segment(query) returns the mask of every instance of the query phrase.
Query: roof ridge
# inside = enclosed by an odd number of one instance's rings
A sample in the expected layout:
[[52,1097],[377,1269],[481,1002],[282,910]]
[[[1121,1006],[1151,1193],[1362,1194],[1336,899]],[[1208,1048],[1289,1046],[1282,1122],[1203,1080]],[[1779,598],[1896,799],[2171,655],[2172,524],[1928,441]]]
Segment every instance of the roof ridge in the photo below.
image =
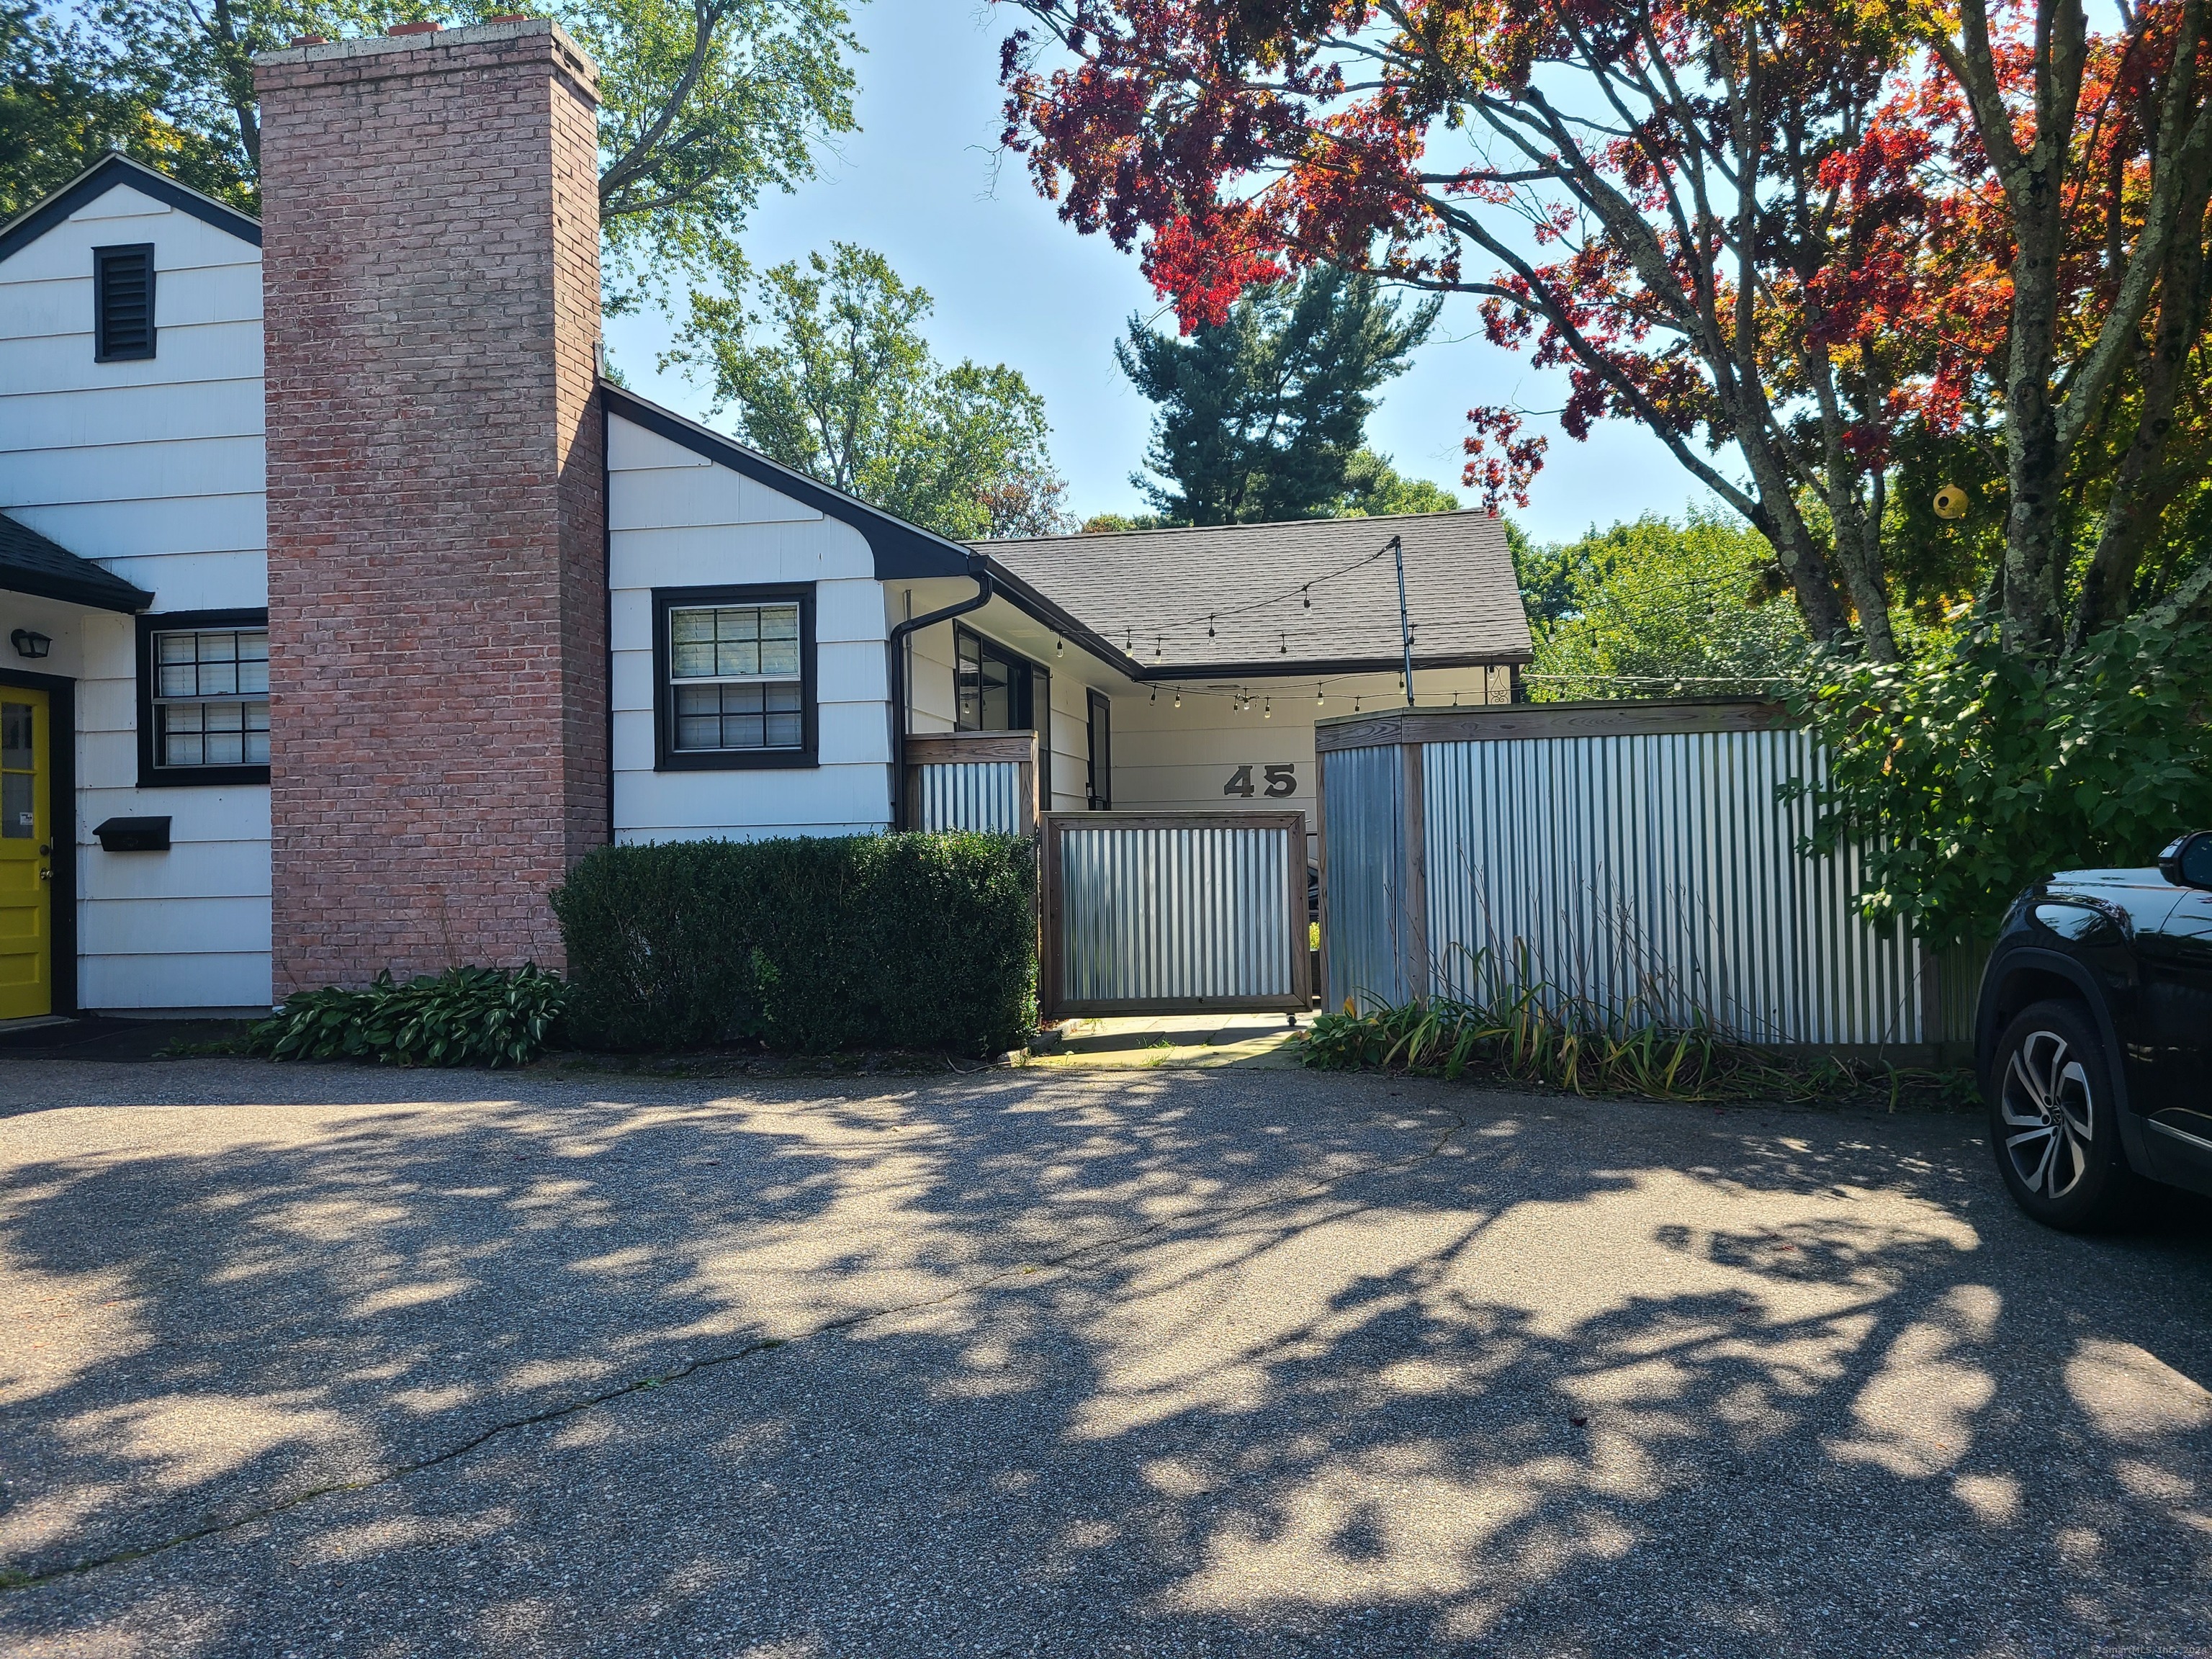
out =
[[1208,526],[1160,526],[1146,528],[1109,531],[1077,531],[1056,535],[985,538],[963,544],[978,548],[1025,543],[1036,544],[1103,540],[1148,536],[1349,524],[1357,522],[1395,523],[1419,519],[1434,520],[1477,516],[1495,520],[1498,515],[1474,507],[1444,511],[1415,514],[1322,515],[1310,518],[1263,520]]

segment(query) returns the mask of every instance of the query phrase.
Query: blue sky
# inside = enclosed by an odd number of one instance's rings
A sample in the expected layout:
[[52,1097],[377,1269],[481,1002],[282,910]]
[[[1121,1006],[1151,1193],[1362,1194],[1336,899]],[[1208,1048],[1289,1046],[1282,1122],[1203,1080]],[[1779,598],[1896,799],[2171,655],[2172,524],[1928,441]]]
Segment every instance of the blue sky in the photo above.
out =
[[[854,8],[866,55],[859,60],[860,132],[846,137],[817,181],[763,203],[744,238],[750,258],[763,268],[844,240],[875,248],[937,301],[927,331],[940,357],[1005,362],[1020,370],[1043,395],[1054,428],[1053,453],[1071,484],[1069,505],[1079,514],[1142,509],[1127,475],[1141,463],[1151,410],[1119,374],[1110,349],[1133,311],[1151,316],[1160,308],[1132,256],[1061,224],[1014,159],[998,157],[997,49],[1009,21],[977,0],[877,0]],[[1474,403],[1514,401],[1534,410],[1558,406],[1556,381],[1480,341],[1472,301],[1454,301],[1412,369],[1386,387],[1369,436],[1403,471],[1456,488],[1466,410]],[[1607,423],[1585,445],[1553,432],[1549,462],[1519,519],[1539,540],[1559,539],[1649,510],[1677,514],[1700,490],[1653,440],[1632,426]],[[637,391],[698,418],[708,418],[702,390],[653,366],[671,331],[665,319],[648,316],[610,319],[610,353]]]

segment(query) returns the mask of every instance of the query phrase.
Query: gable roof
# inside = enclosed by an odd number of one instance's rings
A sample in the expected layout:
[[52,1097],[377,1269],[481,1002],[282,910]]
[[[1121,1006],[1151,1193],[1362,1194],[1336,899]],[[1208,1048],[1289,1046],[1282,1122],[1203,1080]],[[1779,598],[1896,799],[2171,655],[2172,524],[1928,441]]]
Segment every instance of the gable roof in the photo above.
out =
[[0,228],[0,260],[3,260],[114,187],[125,185],[258,247],[263,239],[258,220],[182,185],[161,173],[120,154],[112,153],[101,158],[70,183]]
[[1501,520],[1484,512],[1307,520],[995,541],[973,544],[1053,601],[1081,617],[1139,664],[1146,678],[1208,672],[1247,676],[1395,670],[1403,660],[1393,537],[1401,540],[1417,668],[1528,663],[1534,649]]
[[149,609],[155,597],[96,564],[71,553],[40,533],[0,513],[0,589],[129,614]]
[[878,580],[966,575],[972,563],[966,547],[884,512],[603,379],[599,384],[603,408],[702,457],[859,530],[870,544]]

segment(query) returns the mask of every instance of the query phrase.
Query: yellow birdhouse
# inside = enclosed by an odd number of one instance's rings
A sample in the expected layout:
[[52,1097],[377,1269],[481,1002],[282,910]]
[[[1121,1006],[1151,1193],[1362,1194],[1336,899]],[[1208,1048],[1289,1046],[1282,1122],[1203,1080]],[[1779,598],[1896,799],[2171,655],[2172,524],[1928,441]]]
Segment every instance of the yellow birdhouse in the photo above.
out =
[[1937,490],[1933,500],[1933,509],[1939,518],[1948,520],[1959,520],[1966,514],[1969,499],[1965,491],[1957,486],[1947,484]]

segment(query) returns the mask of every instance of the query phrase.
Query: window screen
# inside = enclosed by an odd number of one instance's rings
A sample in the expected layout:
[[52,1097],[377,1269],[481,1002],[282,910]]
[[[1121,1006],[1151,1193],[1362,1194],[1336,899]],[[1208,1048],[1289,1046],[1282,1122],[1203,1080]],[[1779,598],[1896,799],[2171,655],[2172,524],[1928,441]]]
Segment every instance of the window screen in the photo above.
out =
[[269,760],[268,638],[266,628],[156,632],[153,637],[154,682],[152,690],[155,761],[160,768],[265,766]]
[[799,607],[794,603],[672,608],[668,611],[672,749],[683,752],[799,749],[805,743]]
[[154,250],[151,245],[94,249],[95,354],[99,362],[149,359],[155,356],[155,289]]

